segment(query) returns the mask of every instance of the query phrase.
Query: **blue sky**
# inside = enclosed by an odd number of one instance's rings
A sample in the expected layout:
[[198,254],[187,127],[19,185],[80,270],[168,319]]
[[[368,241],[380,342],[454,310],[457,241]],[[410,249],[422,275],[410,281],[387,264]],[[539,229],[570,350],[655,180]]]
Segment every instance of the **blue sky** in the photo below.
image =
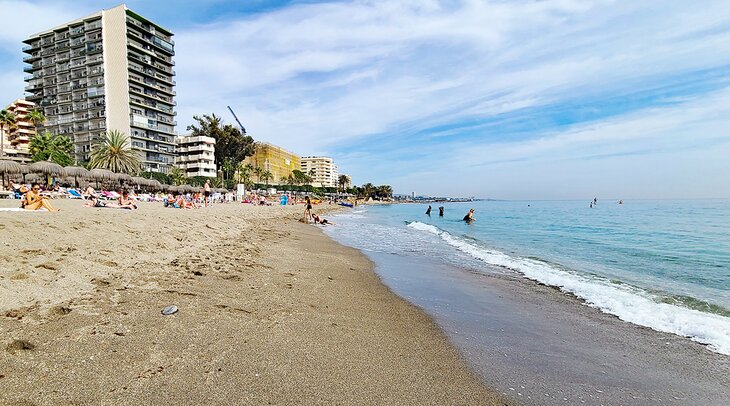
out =
[[[389,183],[400,193],[530,199],[730,197],[730,52],[730,1],[705,1],[701,7],[686,1],[423,1],[192,1],[149,1],[127,1],[128,7],[175,32],[179,131],[183,132],[193,114],[215,112],[232,122],[225,105],[232,105],[253,137],[286,147],[302,155],[330,154],[356,183]],[[0,1],[0,96],[7,102],[23,94],[21,40],[34,32],[119,4],[105,1]]]

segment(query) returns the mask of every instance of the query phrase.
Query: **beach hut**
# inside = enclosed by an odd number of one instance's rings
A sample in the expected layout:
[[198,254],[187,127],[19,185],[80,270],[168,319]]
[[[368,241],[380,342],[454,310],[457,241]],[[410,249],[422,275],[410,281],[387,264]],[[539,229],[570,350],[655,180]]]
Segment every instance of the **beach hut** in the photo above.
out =
[[70,166],[64,168],[64,172],[67,177],[73,177],[75,186],[77,189],[79,186],[78,177],[84,177],[88,176],[89,172],[86,168],[81,167],[77,166]]

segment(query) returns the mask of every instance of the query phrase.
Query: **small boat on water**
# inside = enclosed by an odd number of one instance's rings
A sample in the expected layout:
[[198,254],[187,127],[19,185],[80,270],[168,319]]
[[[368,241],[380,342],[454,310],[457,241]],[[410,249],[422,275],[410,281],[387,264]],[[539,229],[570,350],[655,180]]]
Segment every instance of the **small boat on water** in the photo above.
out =
[[344,202],[340,202],[339,205],[346,207],[353,207],[353,204],[352,203]]

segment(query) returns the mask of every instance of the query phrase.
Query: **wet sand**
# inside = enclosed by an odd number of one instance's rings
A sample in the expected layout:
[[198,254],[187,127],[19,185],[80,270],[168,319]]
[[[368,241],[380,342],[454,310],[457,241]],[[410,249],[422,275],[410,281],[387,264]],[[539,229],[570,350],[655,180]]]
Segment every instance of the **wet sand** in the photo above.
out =
[[[501,397],[482,383],[426,314],[393,294],[372,271],[372,264],[357,251],[334,243],[316,227],[298,223],[302,208],[219,205],[203,210],[164,209],[160,203],[142,203],[139,211],[82,208],[79,201],[54,201],[63,211],[59,213],[0,213],[0,404],[502,404]],[[161,316],[161,308],[175,304],[180,310],[172,316]],[[15,207],[16,201],[0,201],[0,207]]]
[[395,292],[421,307],[432,315],[448,336],[488,385],[523,404],[606,405],[630,404],[673,405],[730,405],[730,357],[712,352],[705,346],[682,337],[631,324],[587,306],[573,296],[498,269],[491,273],[435,263],[415,257],[399,257],[395,255],[369,252],[383,281]]

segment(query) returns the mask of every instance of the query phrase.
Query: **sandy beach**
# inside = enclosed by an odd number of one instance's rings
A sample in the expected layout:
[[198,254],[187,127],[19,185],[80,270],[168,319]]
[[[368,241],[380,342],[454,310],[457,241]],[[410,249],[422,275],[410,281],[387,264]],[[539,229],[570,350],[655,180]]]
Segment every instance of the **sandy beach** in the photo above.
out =
[[[2,404],[503,404],[501,397],[483,385],[427,315],[389,291],[372,271],[372,263],[359,252],[333,242],[316,227],[299,223],[302,207],[256,207],[233,204],[198,210],[164,209],[160,203],[143,203],[138,211],[82,208],[79,201],[54,200],[61,213],[0,212],[0,396]],[[159,312],[170,304],[180,308],[176,315],[164,316]],[[0,207],[15,207],[16,201],[0,201]]]

